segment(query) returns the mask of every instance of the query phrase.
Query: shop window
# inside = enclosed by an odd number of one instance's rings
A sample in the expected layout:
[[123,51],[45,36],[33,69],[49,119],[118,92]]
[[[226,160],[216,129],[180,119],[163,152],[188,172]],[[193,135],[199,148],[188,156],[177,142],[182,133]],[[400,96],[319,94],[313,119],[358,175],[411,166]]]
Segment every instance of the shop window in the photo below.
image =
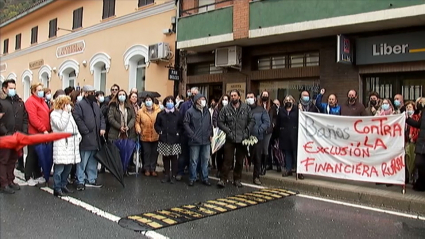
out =
[[367,76],[363,79],[365,79],[364,90],[365,90],[364,97],[364,101],[366,104],[369,100],[369,92],[376,92],[380,94],[381,99],[393,99],[396,94],[402,94],[405,101],[410,100],[414,101],[425,94],[425,79],[420,73],[416,75],[414,74],[387,75],[371,76]]
[[17,50],[21,49],[21,39],[22,37],[21,32],[19,35],[18,33],[15,37],[15,50]]
[[143,57],[142,59],[138,61],[137,65],[136,82],[136,87],[138,90],[138,92],[144,91],[145,89],[145,77],[146,65],[145,60]]
[[115,0],[103,0],[103,8],[102,19],[105,19],[111,17],[115,15]]
[[73,11],[73,25],[72,30],[77,29],[82,27],[83,15],[83,7],[80,8]]
[[31,44],[33,44],[37,43],[38,39],[38,26],[34,27],[31,30]]
[[215,67],[215,64],[213,63],[198,63],[196,64],[189,64],[188,67],[188,75],[190,76],[199,75],[216,74],[223,73],[223,72],[222,68]]
[[9,39],[5,39],[3,45],[3,54],[7,54],[8,53],[9,43]]
[[49,38],[56,37],[57,35],[57,18],[50,20],[49,23]]
[[138,0],[138,7],[147,6],[145,5],[153,4],[154,2],[154,0]]
[[215,9],[215,0],[199,0],[198,2],[199,10],[198,8],[198,13],[200,13],[213,10]]

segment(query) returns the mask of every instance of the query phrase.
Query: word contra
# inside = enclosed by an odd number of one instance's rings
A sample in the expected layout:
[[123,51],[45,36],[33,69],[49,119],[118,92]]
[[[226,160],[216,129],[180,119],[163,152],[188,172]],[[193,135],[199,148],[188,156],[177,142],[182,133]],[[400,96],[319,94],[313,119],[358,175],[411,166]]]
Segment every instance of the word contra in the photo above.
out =
[[377,122],[377,124],[371,125],[366,124],[365,126],[362,119],[355,121],[354,125],[354,129],[357,133],[362,134],[377,134],[383,136],[399,137],[403,136],[404,133],[402,127],[399,123],[391,124],[385,124],[388,119],[387,117],[378,117],[380,118],[370,120],[373,122]]

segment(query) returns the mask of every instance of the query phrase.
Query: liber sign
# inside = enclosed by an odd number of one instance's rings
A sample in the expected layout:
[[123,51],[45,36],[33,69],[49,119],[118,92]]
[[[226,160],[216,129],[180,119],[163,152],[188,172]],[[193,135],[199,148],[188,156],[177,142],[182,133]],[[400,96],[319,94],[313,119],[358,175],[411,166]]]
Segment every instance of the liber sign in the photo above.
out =
[[361,65],[385,63],[420,61],[425,61],[425,31],[420,32],[415,32],[399,34],[381,36],[357,39],[356,44],[356,64]]

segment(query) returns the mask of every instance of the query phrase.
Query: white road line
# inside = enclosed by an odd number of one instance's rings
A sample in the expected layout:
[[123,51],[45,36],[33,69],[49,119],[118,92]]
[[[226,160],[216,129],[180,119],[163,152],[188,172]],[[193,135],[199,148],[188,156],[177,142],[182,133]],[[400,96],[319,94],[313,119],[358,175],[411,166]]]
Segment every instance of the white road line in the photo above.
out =
[[[61,197],[59,198],[70,203],[76,206],[83,208],[88,211],[93,213],[94,214],[106,219],[115,223],[118,223],[121,218],[105,211],[93,206],[78,199],[68,196],[64,196],[66,197]],[[151,239],[169,239],[169,238],[165,236],[154,231],[145,231],[140,233]],[[47,187],[40,187],[41,190],[53,195],[53,191],[51,188]]]
[[394,211],[375,208],[367,206],[359,205],[345,202],[334,200],[323,198],[306,195],[301,194],[297,194],[296,196],[310,199],[320,201],[346,206],[351,207],[368,210],[387,214],[403,217],[421,220],[425,220],[425,217],[420,216],[418,215],[403,213],[398,212]]

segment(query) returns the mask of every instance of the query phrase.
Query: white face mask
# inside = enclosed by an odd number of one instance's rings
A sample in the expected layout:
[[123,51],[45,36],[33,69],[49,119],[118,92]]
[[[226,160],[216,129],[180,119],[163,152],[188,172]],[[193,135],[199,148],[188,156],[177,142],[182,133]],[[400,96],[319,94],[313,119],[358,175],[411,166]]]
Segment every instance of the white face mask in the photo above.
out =
[[256,102],[255,101],[254,98],[248,98],[246,99],[247,103],[247,104],[252,105]]
[[228,104],[228,100],[222,100],[222,102],[223,106],[229,105]]
[[206,105],[206,100],[201,100],[200,103],[201,103],[201,107],[205,107]]

